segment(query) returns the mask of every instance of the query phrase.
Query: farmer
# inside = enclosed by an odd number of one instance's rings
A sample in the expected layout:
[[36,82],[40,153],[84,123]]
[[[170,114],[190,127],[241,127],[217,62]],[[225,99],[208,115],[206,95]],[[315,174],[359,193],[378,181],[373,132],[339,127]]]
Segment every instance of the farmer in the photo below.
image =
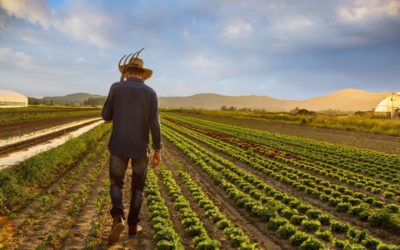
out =
[[[149,143],[149,133],[151,130],[152,138],[152,147],[154,151],[151,162],[153,168],[159,166],[161,158],[161,146],[160,125],[159,121],[157,95],[155,91],[143,82],[152,76],[152,70],[145,68],[142,60],[138,57],[141,51],[135,53],[121,59],[119,65],[119,69],[121,73],[121,81],[113,84],[110,89],[109,94],[102,110],[102,116],[105,121],[112,121],[112,132],[108,147],[111,155],[109,161],[110,191],[112,206],[110,213],[113,219],[113,224],[108,239],[110,244],[119,240],[120,235],[123,230],[125,225],[124,220],[126,219],[123,206],[122,195],[125,173],[128,165],[128,161],[131,160],[132,170],[130,207],[127,221],[129,234],[131,236],[135,235],[142,231],[142,227],[137,223],[140,221],[139,214],[143,199],[143,194],[150,154]],[[122,65],[120,63],[125,59]]]

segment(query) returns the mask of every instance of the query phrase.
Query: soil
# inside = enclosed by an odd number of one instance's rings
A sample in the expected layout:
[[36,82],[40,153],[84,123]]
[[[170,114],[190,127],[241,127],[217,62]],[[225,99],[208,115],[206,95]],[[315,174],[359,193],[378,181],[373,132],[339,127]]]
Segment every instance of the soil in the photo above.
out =
[[263,121],[247,119],[241,119],[230,117],[219,117],[201,114],[184,114],[188,116],[206,120],[234,125],[277,133],[323,141],[361,148],[374,150],[392,154],[400,154],[400,136],[394,136],[377,134],[362,132],[325,128],[315,127],[304,125],[289,124],[267,121]]
[[30,139],[19,142],[13,144],[0,147],[0,157],[4,156],[16,151],[19,151],[26,148],[40,144],[44,142],[63,135],[70,132],[74,131],[91,124],[96,122],[100,120],[94,120],[88,122],[71,127],[67,128],[40,136]]
[[78,117],[60,118],[44,119],[27,122],[14,124],[8,124],[0,125],[0,138],[3,139],[24,134],[30,133],[41,130],[68,123],[82,120],[92,118],[100,117],[97,115],[85,115]]

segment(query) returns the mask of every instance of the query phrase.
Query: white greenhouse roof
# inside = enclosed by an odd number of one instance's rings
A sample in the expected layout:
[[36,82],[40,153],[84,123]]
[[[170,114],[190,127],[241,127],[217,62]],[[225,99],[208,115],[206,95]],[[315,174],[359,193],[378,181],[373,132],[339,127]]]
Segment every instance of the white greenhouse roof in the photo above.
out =
[[10,90],[6,90],[0,89],[0,97],[10,97],[21,98],[25,98],[27,97],[15,91]]
[[400,92],[396,92],[398,93],[393,93],[392,95],[388,96],[378,104],[379,105],[375,108],[375,112],[391,112],[392,108],[396,109],[400,109]]

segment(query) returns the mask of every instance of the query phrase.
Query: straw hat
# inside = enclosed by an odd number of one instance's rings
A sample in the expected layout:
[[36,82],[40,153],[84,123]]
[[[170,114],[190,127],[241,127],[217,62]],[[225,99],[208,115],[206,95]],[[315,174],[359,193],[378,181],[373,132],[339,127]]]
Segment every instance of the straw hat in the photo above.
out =
[[140,53],[144,48],[140,49],[142,50],[126,55],[124,55],[120,60],[118,66],[121,73],[121,81],[124,79],[126,72],[128,68],[132,68],[136,69],[140,72],[142,73],[142,77],[144,81],[145,80],[151,77],[153,72],[152,70],[144,67],[144,64],[142,59],[138,58],[138,57]]

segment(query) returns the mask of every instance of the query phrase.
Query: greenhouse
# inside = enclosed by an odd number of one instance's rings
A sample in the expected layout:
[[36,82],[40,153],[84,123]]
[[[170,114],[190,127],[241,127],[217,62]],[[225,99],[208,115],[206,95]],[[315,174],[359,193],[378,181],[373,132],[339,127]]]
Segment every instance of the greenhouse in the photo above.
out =
[[23,107],[28,106],[28,98],[25,96],[21,94],[14,91],[8,90],[1,90],[0,88],[0,107]]
[[378,104],[379,105],[375,108],[375,112],[382,113],[391,113],[391,117],[393,118],[398,116],[399,115],[400,105],[400,92],[396,92],[398,93],[393,93],[393,94],[388,96]]

